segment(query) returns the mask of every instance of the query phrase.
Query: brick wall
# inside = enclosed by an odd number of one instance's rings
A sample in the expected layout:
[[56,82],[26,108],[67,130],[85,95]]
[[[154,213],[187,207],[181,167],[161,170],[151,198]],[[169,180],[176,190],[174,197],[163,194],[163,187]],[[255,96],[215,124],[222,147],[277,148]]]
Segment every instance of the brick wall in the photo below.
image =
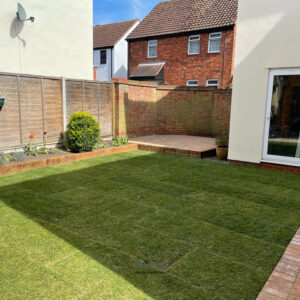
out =
[[221,53],[208,53],[209,33],[202,33],[200,39],[200,55],[188,55],[188,41],[189,35],[159,38],[158,41],[158,53],[157,58],[151,59],[147,59],[147,54],[148,40],[138,40],[129,42],[129,46],[130,64],[129,68],[131,73],[137,67],[139,63],[146,62],[166,61],[164,72],[165,76],[164,84],[169,85],[176,85],[185,86],[187,80],[199,80],[199,86],[205,86],[207,79],[219,79],[219,88],[227,88],[231,83],[233,71],[233,57],[235,41],[235,33],[234,29],[222,31]]
[[[43,132],[47,130],[47,143],[58,143],[63,131],[62,85],[62,80],[58,78],[32,76],[2,73],[0,76],[0,98],[5,98],[5,104],[3,108],[0,112],[0,150],[18,148],[27,143],[28,143],[30,133],[35,132],[35,143],[41,144],[43,140]],[[66,87],[67,119],[70,114],[82,110],[92,114],[100,122],[101,136],[112,136],[112,88],[111,84],[92,81],[66,80]]]
[[134,135],[158,133],[173,134],[183,134],[207,136],[214,136],[224,130],[229,128],[231,97],[231,90],[217,90],[210,88],[202,88],[170,86],[161,86],[150,83],[134,81],[123,81],[114,81],[115,91],[115,134],[120,135]]

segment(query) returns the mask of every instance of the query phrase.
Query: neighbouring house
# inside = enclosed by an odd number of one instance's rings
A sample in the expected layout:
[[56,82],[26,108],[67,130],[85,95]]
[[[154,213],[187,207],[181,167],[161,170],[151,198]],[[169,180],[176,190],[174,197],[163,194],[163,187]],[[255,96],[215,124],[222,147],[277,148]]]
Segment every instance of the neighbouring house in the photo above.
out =
[[[53,0],[49,1],[33,0],[1,0],[0,19],[1,19],[0,34],[0,72],[34,74],[38,75],[75,78],[93,79],[93,55],[92,48],[93,38],[92,34],[93,22],[93,0],[87,0],[76,1],[70,0]],[[22,21],[17,17],[18,5],[20,1],[19,9],[22,10],[21,17],[25,17],[24,11],[27,15],[26,20],[31,16],[35,19],[33,20]]]
[[98,25],[94,27],[94,79],[102,81],[111,81],[112,78],[122,78],[127,79],[128,69],[128,43],[126,39],[129,34],[134,30],[139,23],[138,19],[132,20],[122,22],[103,25]]
[[285,1],[279,0],[240,0],[237,27],[237,45],[236,50],[231,118],[229,157],[232,160],[255,163],[263,162],[297,166],[300,167],[300,41],[299,37],[300,17],[300,0],[294,0]]
[[128,37],[129,45],[129,75],[131,79],[139,80],[154,81],[162,84],[196,86],[210,86],[224,88],[230,87],[232,82],[235,39],[235,26],[237,15],[238,0],[171,0],[165,2],[161,2],[154,8]]

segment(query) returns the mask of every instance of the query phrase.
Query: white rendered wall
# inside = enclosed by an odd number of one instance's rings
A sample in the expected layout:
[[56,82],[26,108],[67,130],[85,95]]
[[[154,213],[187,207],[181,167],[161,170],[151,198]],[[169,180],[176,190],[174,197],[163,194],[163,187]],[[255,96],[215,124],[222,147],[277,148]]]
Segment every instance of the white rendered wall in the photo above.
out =
[[[24,73],[39,75],[89,79],[93,78],[93,0],[47,0],[0,0],[0,18],[1,22],[0,31],[0,72]],[[34,24],[29,21],[22,23],[18,22],[16,18],[17,4],[19,2],[24,6],[28,17],[32,16],[36,18]]]
[[[111,49],[107,48],[109,49],[94,50],[94,67],[97,67],[97,80],[104,81],[111,81],[112,63],[112,49]],[[100,64],[100,51],[102,50],[106,50],[107,56],[106,64]]]
[[300,68],[300,40],[299,36],[300,20],[300,0],[239,0],[239,8],[237,28],[237,35],[233,89],[233,94],[231,114],[230,142],[229,149],[229,159],[259,163],[262,159],[262,155],[266,109],[269,72],[271,69],[284,68]]
[[139,23],[140,22],[135,22],[137,23],[133,26],[131,28],[121,40],[116,44],[114,48],[113,59],[113,78],[122,78],[127,79],[128,77],[128,43],[126,39],[130,33],[134,30]]

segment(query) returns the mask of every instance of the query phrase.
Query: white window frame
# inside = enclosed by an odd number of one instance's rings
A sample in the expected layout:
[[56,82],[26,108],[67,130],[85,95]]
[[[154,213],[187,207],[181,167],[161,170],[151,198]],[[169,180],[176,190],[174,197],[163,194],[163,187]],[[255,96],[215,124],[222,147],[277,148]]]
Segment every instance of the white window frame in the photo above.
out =
[[[148,49],[147,58],[157,58],[158,42],[157,40],[149,40],[148,43]],[[156,47],[156,55],[154,56],[150,56],[150,47]],[[151,44],[152,42],[152,46]]]
[[[190,37],[189,35],[188,44],[188,55],[199,55],[201,51],[200,49],[201,43],[201,36],[199,35],[191,35]],[[199,40],[199,52],[197,53],[191,53],[190,50],[190,43],[193,42],[196,41],[198,42]],[[193,38],[197,38],[198,39],[193,39]]]
[[[207,79],[206,82],[206,87],[217,87],[218,89],[219,85],[219,79]],[[211,81],[217,81],[217,85],[215,84],[208,83]]]
[[[187,80],[186,84],[187,86],[198,87],[199,85],[199,84],[198,80]],[[190,82],[196,82],[198,83],[194,83],[194,84]]]
[[278,75],[288,76],[295,75],[300,75],[300,71],[299,67],[294,69],[270,69],[269,72],[267,99],[265,117],[265,121],[263,142],[262,157],[261,161],[264,162],[280,164],[287,165],[296,166],[300,166],[300,158],[296,158],[280,156],[272,155],[268,154],[268,146],[270,126],[271,109],[272,103],[273,88],[274,82],[274,77]]
[[[220,32],[216,32],[214,33],[210,33],[209,36],[208,49],[208,53],[220,53],[221,51],[221,47],[222,47],[221,43],[222,39],[222,33]],[[213,40],[217,40],[215,39],[220,39],[220,50],[218,51],[212,51],[210,50],[211,46],[211,41]],[[215,35],[218,34],[220,35],[220,38],[212,38],[213,35]]]

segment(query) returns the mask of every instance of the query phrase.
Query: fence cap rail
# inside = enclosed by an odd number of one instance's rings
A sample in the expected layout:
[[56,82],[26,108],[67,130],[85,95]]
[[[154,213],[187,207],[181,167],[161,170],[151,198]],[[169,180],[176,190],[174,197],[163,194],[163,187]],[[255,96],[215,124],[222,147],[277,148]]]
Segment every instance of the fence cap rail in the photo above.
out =
[[120,84],[134,86],[144,87],[155,88],[158,90],[172,90],[193,91],[211,91],[220,93],[223,92],[231,92],[232,90],[228,88],[229,89],[218,89],[214,87],[205,87],[197,86],[199,87],[192,86],[188,86],[168,85],[159,85],[159,84],[147,81],[142,81],[130,80],[119,78],[113,78],[112,82],[116,84]]
[[63,76],[61,77],[49,76],[32,74],[20,73],[2,72],[0,72],[0,75],[3,76],[8,76],[19,77],[30,78],[43,79],[58,80],[62,80],[63,77],[66,81],[84,82],[89,83],[110,84],[112,83],[108,82],[100,81],[85,79],[78,79],[68,78]]

